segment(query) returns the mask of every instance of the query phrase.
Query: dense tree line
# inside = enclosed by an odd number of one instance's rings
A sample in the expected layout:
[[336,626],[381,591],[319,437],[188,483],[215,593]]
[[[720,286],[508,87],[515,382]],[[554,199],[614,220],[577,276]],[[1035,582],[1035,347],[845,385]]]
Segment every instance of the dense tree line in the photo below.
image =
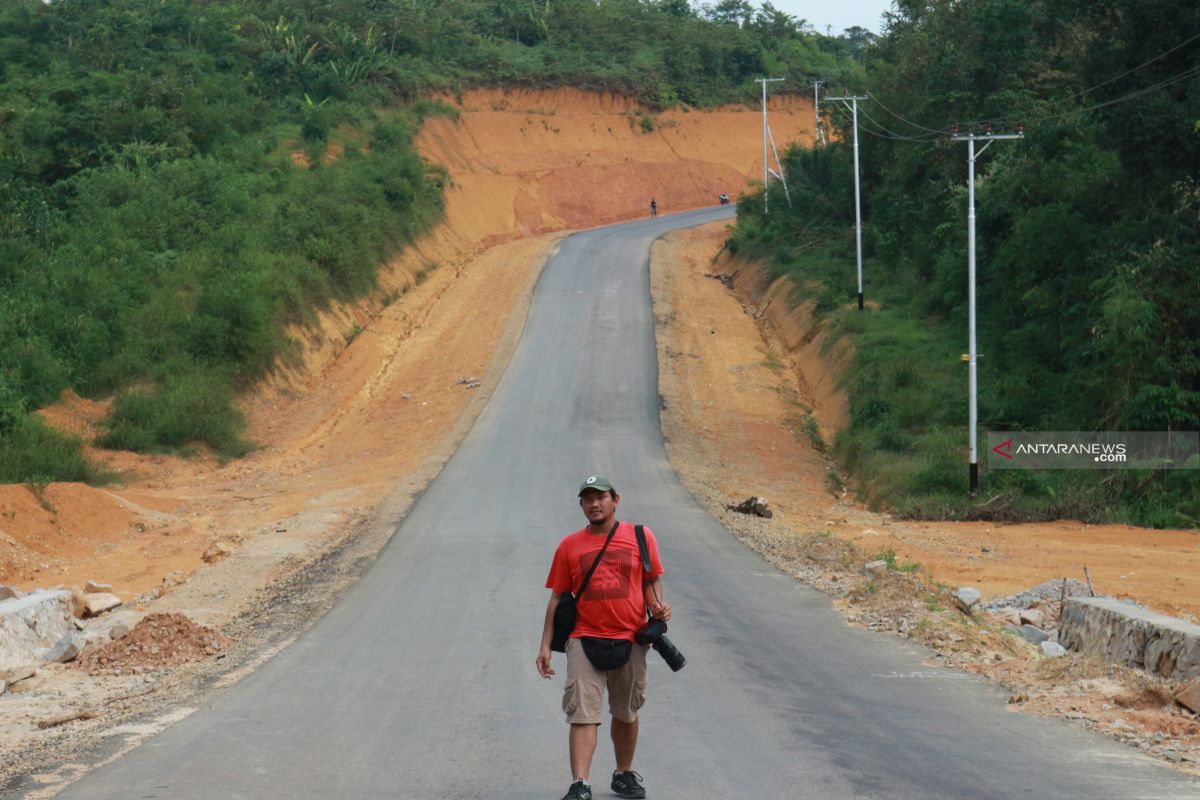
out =
[[837,115],[840,139],[828,149],[790,151],[786,162],[797,186],[795,206],[764,218],[756,201],[743,205],[735,247],[771,256],[779,269],[794,274],[834,328],[853,338],[857,354],[849,382],[853,420],[836,451],[870,497],[908,513],[1005,518],[1069,515],[1167,525],[1200,526],[1200,486],[1195,471],[1087,473],[991,473],[978,500],[965,499],[966,375],[958,355],[966,351],[966,144],[951,141],[952,132],[1025,130],[1025,140],[997,142],[977,160],[980,430],[1197,430],[1200,426],[1200,271],[1200,7],[1161,0],[932,0],[900,0],[889,17],[885,34],[861,53],[866,79],[851,88],[871,94],[860,111],[868,298],[880,308],[863,316],[844,307],[856,292],[853,274],[853,178],[848,115]]
[[178,449],[202,442],[226,458],[250,448],[233,398],[287,351],[284,328],[332,298],[353,298],[372,288],[377,264],[434,222],[440,213],[442,175],[415,155],[410,141],[424,114],[454,112],[427,97],[473,86],[565,86],[621,92],[637,97],[651,110],[680,103],[707,105],[754,97],[752,80],[765,72],[842,74],[863,37],[826,38],[766,4],[758,8],[740,0],[697,6],[678,0],[326,0],[10,0],[0,6],[0,482],[98,478],[73,442],[30,415],[69,387],[87,396],[118,398],[101,443],[140,450]]

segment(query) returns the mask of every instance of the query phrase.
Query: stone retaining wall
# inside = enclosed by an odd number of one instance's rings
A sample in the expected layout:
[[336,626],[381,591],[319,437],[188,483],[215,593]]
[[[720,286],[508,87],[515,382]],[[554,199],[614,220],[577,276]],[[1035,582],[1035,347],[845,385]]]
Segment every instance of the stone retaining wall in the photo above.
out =
[[1098,658],[1135,667],[1175,680],[1184,680],[1200,677],[1200,626],[1140,608],[1132,604],[1109,598],[1091,598],[1078,597],[1067,599],[1059,633],[1059,641],[1064,647]]

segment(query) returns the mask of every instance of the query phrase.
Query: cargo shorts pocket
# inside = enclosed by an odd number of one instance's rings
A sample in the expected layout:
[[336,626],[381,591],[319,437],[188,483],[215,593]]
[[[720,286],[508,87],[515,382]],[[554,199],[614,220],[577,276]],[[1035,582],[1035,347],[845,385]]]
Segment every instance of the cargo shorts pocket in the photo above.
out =
[[568,680],[565,685],[562,703],[563,712],[569,717],[577,711],[579,706],[579,693],[577,690],[577,680]]
[[633,688],[631,700],[631,709],[636,712],[644,705],[646,697],[646,682],[644,678],[636,681]]

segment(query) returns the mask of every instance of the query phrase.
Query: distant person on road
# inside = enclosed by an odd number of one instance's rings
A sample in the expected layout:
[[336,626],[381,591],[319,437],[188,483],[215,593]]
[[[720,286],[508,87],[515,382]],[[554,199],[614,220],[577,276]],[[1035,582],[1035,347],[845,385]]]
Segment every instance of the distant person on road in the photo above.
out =
[[[654,534],[643,527],[650,569],[646,572],[633,523],[616,521],[615,515],[620,499],[611,482],[604,476],[591,476],[579,487],[579,504],[589,525],[563,538],[555,552],[546,585],[551,590],[536,666],[541,677],[548,679],[557,673],[550,667],[554,612],[561,595],[577,591],[595,561],[596,567],[577,604],[577,623],[566,644],[567,675],[562,706],[570,725],[569,750],[573,782],[562,800],[592,800],[589,773],[603,716],[603,695],[607,689],[616,764],[610,789],[621,798],[645,798],[646,792],[640,775],[632,770],[638,735],[638,712],[645,700],[647,646],[636,643],[634,635],[647,621],[647,608],[654,619],[670,620],[671,606],[662,601],[661,578],[663,571]],[[593,660],[611,659],[612,651],[621,654],[627,649],[628,657],[621,665],[599,670]]]
[[651,218],[656,218],[657,214],[657,206],[656,201],[653,197],[650,202],[650,214]]

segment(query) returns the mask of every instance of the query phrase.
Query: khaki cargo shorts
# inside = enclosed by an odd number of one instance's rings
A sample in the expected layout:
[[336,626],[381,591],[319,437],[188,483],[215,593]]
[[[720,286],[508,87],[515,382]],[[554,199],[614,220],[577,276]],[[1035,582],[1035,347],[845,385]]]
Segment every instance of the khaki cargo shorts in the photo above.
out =
[[645,701],[646,677],[646,655],[649,647],[634,643],[629,661],[621,669],[606,671],[596,670],[587,657],[578,638],[569,638],[566,645],[567,665],[567,681],[564,689],[563,708],[569,724],[598,724],[602,723],[604,691],[608,691],[610,712],[613,717],[624,722],[633,723],[637,718],[637,713]]

